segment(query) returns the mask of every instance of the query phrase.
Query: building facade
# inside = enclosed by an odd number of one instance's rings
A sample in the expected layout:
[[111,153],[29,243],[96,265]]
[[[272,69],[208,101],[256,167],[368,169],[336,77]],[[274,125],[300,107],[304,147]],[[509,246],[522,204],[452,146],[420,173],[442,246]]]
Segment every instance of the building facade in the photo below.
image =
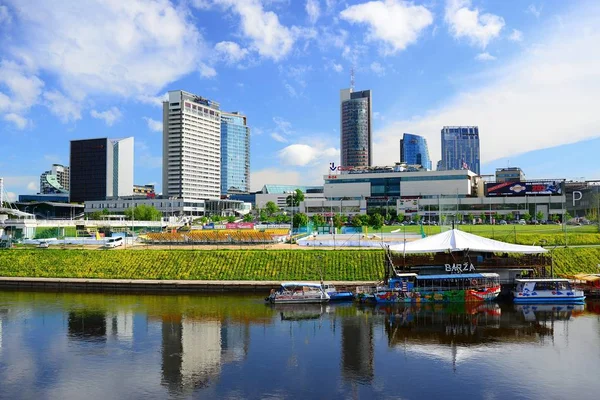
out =
[[163,195],[170,197],[178,197],[198,199],[219,198],[221,190],[221,111],[218,103],[181,90],[168,92],[169,99],[163,103]]
[[371,91],[367,90],[354,92],[350,89],[344,89],[340,91],[340,147],[341,157],[340,162],[342,166],[355,167],[367,167],[372,165],[372,98]]
[[400,141],[400,162],[413,165],[420,165],[427,170],[432,170],[432,163],[429,154],[427,142],[425,138],[421,136],[408,133],[404,133],[403,137]]
[[500,168],[496,169],[495,175],[496,179],[496,182],[520,182],[525,181],[525,175],[521,168],[517,167],[508,167],[506,168]]
[[250,130],[248,126],[246,117],[236,112],[230,113],[223,112],[221,115],[221,194],[232,194],[249,193],[250,189]]
[[112,140],[107,138],[95,139],[74,140],[70,142],[70,186],[69,197],[71,202],[83,202],[93,200],[103,200],[109,197],[127,196],[133,194],[133,182],[134,138],[129,138]]
[[480,173],[480,149],[479,132],[477,126],[444,126],[441,131],[441,141],[442,151],[441,170],[454,170],[467,169],[472,171],[479,175]]
[[66,193],[69,191],[70,171],[69,167],[58,164],[53,164],[51,170],[45,171],[40,177],[40,194],[47,194]]
[[135,195],[154,196],[155,194],[155,185],[153,184],[147,184],[145,185],[134,185],[133,188],[133,194]]

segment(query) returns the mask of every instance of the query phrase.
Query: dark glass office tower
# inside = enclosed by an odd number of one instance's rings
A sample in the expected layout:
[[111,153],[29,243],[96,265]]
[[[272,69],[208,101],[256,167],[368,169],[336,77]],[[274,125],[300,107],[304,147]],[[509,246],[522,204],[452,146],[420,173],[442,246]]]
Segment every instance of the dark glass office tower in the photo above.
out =
[[417,164],[428,170],[432,170],[432,164],[429,155],[428,147],[426,139],[421,136],[408,133],[404,133],[403,137],[400,141],[400,162],[401,162],[413,165]]
[[353,92],[352,89],[343,89],[340,93],[340,105],[341,109],[340,122],[340,142],[341,158],[340,162],[342,166],[355,167],[366,167],[372,165],[372,143],[371,139],[372,123],[372,98],[370,90]]
[[70,202],[83,202],[87,200],[105,200],[107,191],[107,163],[109,143],[109,139],[104,138],[100,139],[75,140],[71,141],[70,156]]
[[444,126],[441,131],[442,158],[441,165],[441,170],[454,170],[467,169],[480,175],[480,151],[479,132],[477,126]]

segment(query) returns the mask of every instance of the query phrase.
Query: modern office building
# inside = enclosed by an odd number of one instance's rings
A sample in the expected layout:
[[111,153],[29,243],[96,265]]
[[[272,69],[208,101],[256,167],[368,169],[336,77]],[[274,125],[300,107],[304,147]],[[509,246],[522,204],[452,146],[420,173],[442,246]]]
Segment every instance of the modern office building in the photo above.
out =
[[479,132],[477,126],[444,126],[441,131],[441,141],[442,151],[441,170],[454,170],[467,169],[472,171],[479,175],[480,173],[480,149]]
[[521,168],[517,167],[509,167],[505,168],[497,168],[495,174],[496,178],[496,182],[520,182],[525,181],[525,175]]
[[82,202],[94,200],[103,200],[110,197],[128,196],[133,194],[133,171],[134,149],[134,137],[122,139],[111,139],[105,138],[95,139],[73,140],[70,143],[70,202]]
[[184,91],[179,90],[168,92],[168,101],[163,102],[163,195],[169,197],[200,199],[219,198],[221,190],[221,111],[218,103]]
[[432,163],[429,156],[429,152],[427,142],[425,138],[421,136],[408,133],[404,133],[403,137],[400,141],[400,162],[412,165],[420,165],[427,170],[432,170]]
[[350,89],[344,89],[340,91],[340,148],[341,156],[340,165],[348,167],[367,167],[372,165],[372,98],[371,91],[367,90],[354,92]]
[[249,193],[250,189],[250,130],[248,126],[246,117],[236,112],[229,113],[221,112],[221,194],[232,194]]
[[40,177],[40,194],[45,194],[68,193],[69,189],[69,179],[70,181],[69,167],[58,164],[53,164],[51,170],[45,171]]
[[133,194],[135,195],[154,196],[155,194],[155,185],[153,184],[147,184],[145,185],[134,185],[133,188]]

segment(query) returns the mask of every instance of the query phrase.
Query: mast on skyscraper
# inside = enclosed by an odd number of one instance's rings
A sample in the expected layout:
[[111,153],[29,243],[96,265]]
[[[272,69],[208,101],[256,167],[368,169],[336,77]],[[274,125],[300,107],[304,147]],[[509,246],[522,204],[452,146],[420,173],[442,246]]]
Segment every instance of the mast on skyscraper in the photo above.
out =
[[352,66],[350,72],[350,91],[352,92],[354,91],[355,81],[354,66]]

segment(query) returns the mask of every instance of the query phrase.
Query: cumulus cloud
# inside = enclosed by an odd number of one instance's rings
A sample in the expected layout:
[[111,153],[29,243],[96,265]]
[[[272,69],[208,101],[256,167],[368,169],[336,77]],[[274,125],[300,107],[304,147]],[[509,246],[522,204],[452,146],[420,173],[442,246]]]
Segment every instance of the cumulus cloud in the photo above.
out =
[[277,133],[273,132],[272,134],[271,132],[271,137],[276,141],[282,143],[286,143],[289,141],[281,135]]
[[143,95],[139,95],[135,98],[142,103],[151,105],[162,108],[163,104],[164,101],[168,101],[168,92],[167,94],[166,92],[161,95],[155,96]]
[[4,93],[0,92],[0,112],[5,111],[13,111],[19,113],[23,113],[29,110],[29,108],[38,103],[40,95],[44,86],[44,82],[40,79],[25,65],[20,64],[13,61],[4,60],[0,62],[0,87],[5,86],[8,90],[8,95]]
[[46,105],[54,115],[55,115],[64,123],[77,121],[77,120],[81,119],[81,103],[66,97],[59,91],[50,91],[44,92],[43,96]]
[[36,182],[32,181],[28,183],[27,188],[28,190],[33,191],[37,190],[38,186],[38,184]]
[[541,12],[543,7],[541,6],[537,7],[536,5],[532,4],[530,4],[526,10],[526,12],[531,14],[535,16],[538,19],[541,14]]
[[286,147],[278,152],[278,157],[283,165],[298,166],[306,166],[317,161],[322,157],[331,158],[339,157],[339,150],[331,147],[329,148],[321,148],[304,144],[293,144]]
[[[480,129],[482,160],[488,162],[504,157],[510,157],[527,152],[576,142],[600,136],[600,122],[597,117],[597,106],[600,102],[600,52],[597,45],[600,41],[600,31],[588,29],[600,16],[600,6],[594,5],[564,17],[562,26],[559,22],[548,26],[544,41],[529,49],[524,49],[522,53],[505,65],[500,65],[480,76],[469,75],[469,85],[465,86],[465,90],[443,101],[443,106],[409,119],[391,121],[374,135],[374,157],[379,163],[388,164],[398,161],[396,155],[388,150],[397,147],[400,132],[414,132],[427,137],[433,162],[440,158],[440,130],[445,125],[478,125]],[[393,115],[394,109],[386,114]]]
[[122,117],[120,110],[116,107],[112,107],[106,111],[98,112],[97,110],[93,110],[89,113],[93,118],[98,119],[104,120],[107,126],[111,126]]
[[509,37],[509,40],[516,42],[520,42],[523,40],[523,36],[522,32],[516,29],[513,29],[513,30]]
[[381,41],[383,45],[383,53],[392,54],[405,49],[409,45],[416,42],[420,33],[433,22],[433,15],[426,7],[400,0],[386,0],[384,1],[373,1],[348,7],[339,14],[341,18],[353,24],[364,24],[368,26],[367,41]]
[[487,52],[485,52],[478,54],[475,58],[476,60],[481,61],[492,61],[496,59],[496,57]]
[[317,0],[307,0],[305,5],[305,9],[308,15],[309,19],[312,24],[316,23],[316,22],[320,16],[320,8],[319,1]]
[[241,47],[237,43],[229,41],[223,41],[215,44],[215,49],[220,57],[228,64],[235,64],[239,62],[245,58],[248,54],[248,50]]
[[199,67],[200,75],[203,77],[208,78],[212,78],[216,76],[217,74],[216,70],[212,67],[206,64],[202,63],[200,63]]
[[488,13],[480,13],[479,8],[471,9],[471,0],[448,0],[445,9],[445,20],[449,27],[450,32],[455,39],[466,38],[474,45],[485,49],[490,41],[498,37],[505,24],[503,17]]
[[143,117],[143,118],[147,123],[148,128],[152,131],[155,132],[162,132],[163,128],[163,125],[161,121],[158,121],[148,117]]
[[22,130],[26,128],[29,124],[29,121],[25,118],[17,114],[13,113],[9,113],[5,115],[4,115],[3,119],[6,121],[13,123],[17,129]]
[[370,66],[371,71],[373,71],[376,75],[381,76],[385,75],[385,68],[378,62],[372,62]]
[[280,23],[277,14],[271,11],[265,11],[262,4],[259,0],[215,0],[215,2],[235,12],[241,19],[241,30],[244,36],[249,39],[253,50],[257,51],[260,56],[278,61],[285,57],[291,50],[295,39],[291,30]]

